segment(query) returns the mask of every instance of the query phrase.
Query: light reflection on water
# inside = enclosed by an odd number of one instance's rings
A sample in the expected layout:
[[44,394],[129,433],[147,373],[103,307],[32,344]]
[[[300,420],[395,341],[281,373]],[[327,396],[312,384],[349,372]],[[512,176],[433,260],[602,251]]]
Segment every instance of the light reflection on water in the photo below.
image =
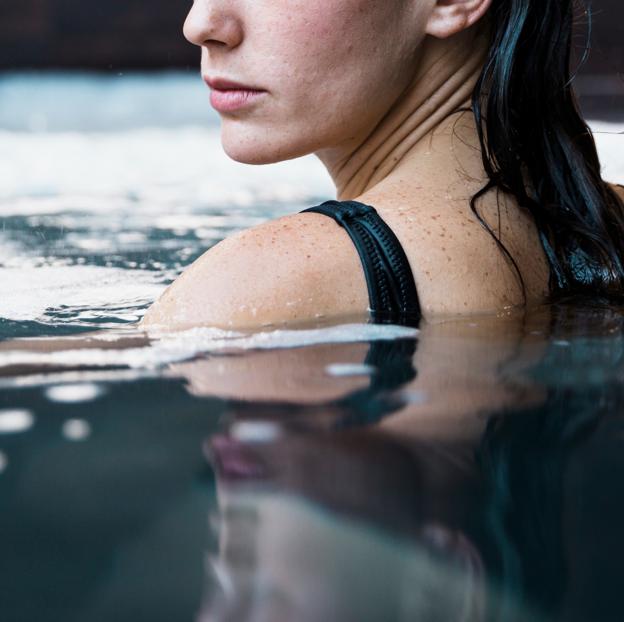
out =
[[34,417],[30,411],[23,409],[2,409],[0,412],[0,434],[15,434],[28,431],[34,424]]
[[67,440],[75,442],[81,442],[87,440],[91,434],[91,425],[86,421],[82,419],[71,419],[64,422],[62,429],[62,434]]
[[93,401],[102,395],[103,389],[96,384],[88,383],[80,384],[69,384],[53,386],[49,387],[46,391],[46,396],[49,400],[64,403],[76,403]]

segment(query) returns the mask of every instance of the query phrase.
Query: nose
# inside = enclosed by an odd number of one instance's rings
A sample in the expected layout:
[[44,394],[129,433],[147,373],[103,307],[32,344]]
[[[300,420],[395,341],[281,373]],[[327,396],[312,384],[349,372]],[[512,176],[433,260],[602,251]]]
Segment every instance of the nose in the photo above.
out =
[[195,0],[185,22],[183,31],[186,38],[189,42],[202,47],[220,47],[235,48],[243,41],[243,28],[241,22],[233,12],[231,0]]

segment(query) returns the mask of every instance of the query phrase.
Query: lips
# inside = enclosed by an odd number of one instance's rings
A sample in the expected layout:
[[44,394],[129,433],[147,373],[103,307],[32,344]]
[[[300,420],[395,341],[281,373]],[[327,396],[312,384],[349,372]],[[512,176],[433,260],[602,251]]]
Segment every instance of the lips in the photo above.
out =
[[211,90],[211,105],[219,112],[232,112],[246,108],[255,103],[265,95],[268,91],[252,86],[246,85],[222,78],[215,78],[205,77],[204,80]]
[[205,77],[204,80],[211,89],[224,91],[231,90],[263,91],[263,89],[253,86],[247,85],[223,78],[217,78]]
[[224,435],[215,435],[204,443],[204,453],[217,472],[220,478],[225,481],[262,481],[268,478],[268,470],[267,466],[258,453],[251,447]]

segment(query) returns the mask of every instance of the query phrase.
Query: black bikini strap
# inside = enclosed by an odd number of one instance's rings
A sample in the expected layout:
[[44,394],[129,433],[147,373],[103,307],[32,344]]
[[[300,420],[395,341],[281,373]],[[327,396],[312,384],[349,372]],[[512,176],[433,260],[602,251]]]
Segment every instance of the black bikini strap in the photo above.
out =
[[402,246],[392,230],[372,206],[353,201],[329,201],[322,204],[302,211],[319,213],[332,218],[346,230],[356,247],[364,269],[369,295],[371,313],[376,321],[399,321],[412,323],[420,321],[421,311],[416,286],[412,271]]

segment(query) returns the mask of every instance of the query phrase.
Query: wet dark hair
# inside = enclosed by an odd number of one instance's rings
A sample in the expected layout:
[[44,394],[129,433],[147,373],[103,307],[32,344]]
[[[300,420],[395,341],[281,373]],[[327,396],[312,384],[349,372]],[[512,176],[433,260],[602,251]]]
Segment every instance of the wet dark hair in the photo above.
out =
[[492,188],[514,195],[522,208],[527,210],[535,221],[550,268],[550,292],[553,299],[574,296],[600,298],[614,302],[624,302],[624,202],[601,177],[599,158],[591,131],[582,118],[572,86],[571,59],[575,8],[580,6],[588,24],[587,42],[579,68],[587,58],[591,33],[591,14],[582,0],[494,0],[488,16],[492,43],[472,98],[472,108],[477,124],[484,166],[490,181],[471,199],[471,209],[494,238],[517,272],[526,299],[526,292],[521,273],[512,256],[478,212],[477,200]]

